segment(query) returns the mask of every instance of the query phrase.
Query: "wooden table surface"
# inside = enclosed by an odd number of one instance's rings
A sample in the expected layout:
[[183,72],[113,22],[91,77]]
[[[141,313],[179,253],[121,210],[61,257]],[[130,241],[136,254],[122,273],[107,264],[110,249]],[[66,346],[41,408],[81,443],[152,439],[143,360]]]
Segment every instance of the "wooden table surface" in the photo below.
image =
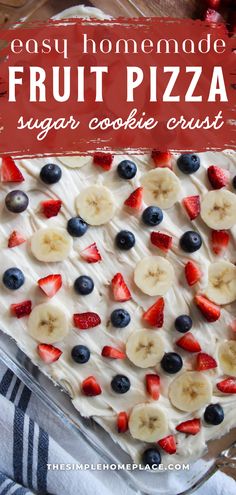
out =
[[122,16],[130,16],[135,17],[143,15],[148,16],[156,16],[190,17],[195,18],[201,14],[201,6],[204,5],[204,0],[86,0],[11,0],[0,0],[0,24],[8,24],[23,18],[32,19],[46,19],[55,14],[68,7],[80,4],[84,4],[96,6],[105,12],[115,17]]

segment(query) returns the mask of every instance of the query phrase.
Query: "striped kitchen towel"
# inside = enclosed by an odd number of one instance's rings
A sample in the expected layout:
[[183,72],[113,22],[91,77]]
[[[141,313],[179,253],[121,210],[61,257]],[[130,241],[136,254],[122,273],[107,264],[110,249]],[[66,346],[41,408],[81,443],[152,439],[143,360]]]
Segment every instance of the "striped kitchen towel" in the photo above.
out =
[[[47,409],[15,375],[0,362],[0,495],[30,495],[34,493],[45,495],[49,494],[58,495],[78,495],[82,494],[101,495],[110,495],[105,483],[90,471],[70,471],[48,470],[47,464],[64,464],[68,463],[73,464],[78,462],[52,438],[51,434],[57,433],[57,439],[71,441],[68,430],[63,430],[61,422],[57,422],[55,418]],[[81,439],[81,463],[91,462],[91,452],[84,453],[89,446]],[[45,430],[50,431],[50,436]],[[95,462],[101,462],[96,458]]]
[[[48,470],[48,464],[73,464],[77,462],[98,464],[102,461],[98,454],[87,443],[83,438],[79,439],[70,431],[48,409],[15,375],[0,362],[0,495],[31,495],[35,494],[48,495],[108,495],[131,495],[138,494],[119,476],[113,471],[80,471]],[[236,481],[218,472],[203,487],[196,491],[196,495],[236,495]],[[78,460],[78,450],[75,458],[68,451],[73,454],[73,444],[79,441],[79,458]],[[180,491],[176,485],[174,493]]]

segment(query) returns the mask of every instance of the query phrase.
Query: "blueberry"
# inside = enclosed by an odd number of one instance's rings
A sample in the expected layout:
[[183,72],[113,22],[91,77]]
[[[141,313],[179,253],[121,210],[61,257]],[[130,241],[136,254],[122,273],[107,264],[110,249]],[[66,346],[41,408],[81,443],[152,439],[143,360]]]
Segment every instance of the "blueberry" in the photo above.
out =
[[150,467],[158,466],[161,462],[161,457],[160,453],[158,449],[154,447],[152,447],[145,450],[142,455],[142,462],[144,466],[148,465]]
[[52,184],[56,183],[61,179],[62,173],[61,169],[58,165],[50,163],[42,167],[42,168],[40,172],[40,177],[43,182],[47,184]]
[[202,244],[202,239],[199,233],[198,233],[194,231],[188,231],[184,233],[180,239],[180,246],[184,252],[192,253],[200,249]]
[[180,355],[174,352],[167,352],[169,353],[165,353],[161,361],[161,365],[162,369],[168,373],[173,374],[179,372],[183,365],[183,363],[182,359]]
[[236,175],[233,179],[232,184],[235,190],[236,188]]
[[175,329],[180,332],[183,333],[185,333],[189,331],[192,327],[192,320],[190,316],[188,315],[181,315],[177,317],[175,321]]
[[119,175],[122,179],[131,179],[136,175],[137,171],[137,167],[135,163],[129,160],[122,160],[124,161],[120,162],[117,168],[117,171]]
[[218,404],[211,404],[206,407],[204,414],[204,419],[206,422],[207,423],[213,425],[218,425],[223,422],[224,418],[224,411],[221,405],[217,403]]
[[3,277],[3,283],[8,289],[12,290],[16,290],[20,288],[24,283],[25,282],[25,278],[23,273],[20,269],[16,268],[10,268],[4,272]]
[[190,174],[194,173],[199,169],[200,165],[200,159],[198,155],[194,154],[183,154],[178,158],[177,163],[177,164],[179,168],[182,172],[186,174]]
[[91,293],[93,291],[94,287],[94,283],[90,276],[80,276],[75,280],[74,284],[74,288],[77,293],[81,295],[87,295]]
[[127,392],[130,388],[130,382],[129,378],[123,375],[117,374],[119,375],[114,376],[111,382],[111,386],[114,392],[121,394],[123,394]]
[[129,231],[123,230],[118,233],[115,240],[116,244],[116,246],[120,249],[124,250],[128,250],[132,248],[135,244],[135,237],[133,233]]
[[74,237],[79,237],[83,236],[86,232],[88,228],[88,225],[81,217],[77,216],[78,217],[73,217],[68,221],[67,226],[67,230],[70,235]]
[[144,210],[142,215],[142,219],[145,224],[149,226],[154,226],[158,225],[162,222],[163,218],[163,213],[161,209],[159,207],[155,206],[149,206]]
[[131,319],[129,313],[125,310],[121,308],[114,310],[111,314],[111,322],[114,327],[119,328],[123,328],[127,326],[130,322]]
[[71,355],[74,361],[77,363],[83,364],[87,362],[90,358],[90,352],[88,348],[86,346],[82,345],[77,345],[72,348]]
[[6,208],[10,211],[14,213],[20,213],[26,210],[28,206],[29,202],[29,198],[28,198],[27,194],[20,190],[13,190],[6,195],[5,202]]

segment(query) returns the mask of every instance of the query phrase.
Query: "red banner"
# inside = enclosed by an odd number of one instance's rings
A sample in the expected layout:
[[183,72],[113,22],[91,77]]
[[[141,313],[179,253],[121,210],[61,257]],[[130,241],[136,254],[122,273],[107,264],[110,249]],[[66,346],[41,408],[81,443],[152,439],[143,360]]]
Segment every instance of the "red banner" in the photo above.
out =
[[74,19],[24,25],[0,32],[1,51],[0,108],[0,153],[18,156],[69,154],[73,152],[84,154],[99,148],[117,152],[121,149],[130,152],[144,152],[149,148],[168,149],[182,151],[211,149],[218,150],[228,148],[235,149],[236,140],[235,111],[236,55],[233,51],[236,39],[229,38],[224,26],[212,26],[200,21],[170,19],[166,18],[148,18],[144,19],[120,19],[108,21]]

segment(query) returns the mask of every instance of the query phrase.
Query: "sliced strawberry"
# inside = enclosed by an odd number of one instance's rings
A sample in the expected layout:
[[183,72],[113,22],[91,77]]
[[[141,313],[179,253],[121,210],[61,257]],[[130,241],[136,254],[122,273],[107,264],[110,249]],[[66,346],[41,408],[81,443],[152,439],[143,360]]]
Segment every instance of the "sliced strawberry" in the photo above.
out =
[[163,326],[164,320],[164,307],[165,303],[163,298],[161,296],[143,315],[143,319],[151,326],[155,327],[160,328]]
[[171,160],[171,154],[169,151],[163,152],[162,152],[155,149],[152,151],[152,155],[151,155],[156,167],[162,168],[166,168],[167,167],[171,169],[172,169]]
[[220,382],[216,385],[218,389],[219,390],[223,393],[234,394],[236,394],[236,378],[230,377]]
[[84,330],[82,329],[87,329],[92,328],[98,326],[101,322],[99,315],[93,312],[86,312],[84,313],[74,314],[73,316],[74,326],[78,328]]
[[102,260],[102,258],[95,242],[94,243],[90,245],[86,248],[81,251],[80,254],[81,258],[87,262],[90,263],[95,263]]
[[37,350],[40,357],[46,364],[50,364],[58,360],[60,357],[62,353],[62,351],[52,345],[48,344],[40,344],[37,346]]
[[27,316],[31,313],[32,307],[32,302],[29,300],[25,300],[20,303],[12,304],[11,303],[10,310],[13,316],[17,316],[15,317],[20,318],[26,316]]
[[230,323],[230,328],[235,334],[236,332],[236,319],[234,320]]
[[221,168],[217,166],[211,165],[213,166],[208,167],[207,173],[209,181],[214,189],[220,189],[225,186],[229,183],[230,176],[228,171]]
[[143,189],[142,187],[138,187],[136,190],[131,193],[129,197],[125,200],[124,205],[128,206],[129,207],[138,211],[142,208],[143,196]]
[[203,371],[215,368],[217,367],[217,363],[215,359],[211,356],[203,352],[201,352],[197,355],[196,362],[196,370],[199,371]]
[[179,424],[176,428],[177,431],[182,432],[188,434],[195,435],[200,431],[201,423],[199,418],[194,418],[196,419],[188,420]]
[[20,233],[18,231],[14,230],[10,235],[8,241],[8,247],[11,248],[15,247],[16,246],[20,245],[25,242],[26,242],[26,238]]
[[197,306],[201,312],[202,314],[208,322],[213,322],[219,319],[221,314],[221,312],[220,307],[202,295],[196,295],[194,300]]
[[145,379],[146,383],[146,387],[147,393],[151,396],[153,400],[158,400],[160,393],[159,394],[160,382],[160,377],[156,374],[146,374]]
[[125,433],[128,429],[128,416],[126,412],[122,411],[123,412],[118,413],[117,418],[117,429],[118,433]]
[[114,300],[116,301],[123,302],[127,301],[131,299],[131,294],[127,286],[121,273],[117,273],[113,278],[111,282]]
[[111,167],[114,157],[112,154],[103,152],[96,152],[93,157],[93,164],[99,166],[103,168],[103,170],[107,171],[111,169]]
[[41,203],[41,207],[43,215],[47,218],[49,218],[57,216],[60,210],[62,205],[62,201],[60,200],[53,200],[53,199],[51,200],[44,201]]
[[198,282],[201,278],[202,274],[200,269],[196,263],[192,261],[189,261],[185,266],[185,274],[186,280],[189,286],[192,286]]
[[56,294],[61,287],[62,285],[62,278],[60,274],[52,274],[38,280],[38,284],[39,286],[46,295],[51,298],[52,297]]
[[87,396],[96,396],[101,394],[102,392],[100,385],[97,382],[94,376],[90,376],[83,380],[83,381],[81,385],[83,393]]
[[212,230],[211,235],[211,243],[213,252],[218,255],[223,253],[224,251],[227,247],[229,243],[230,235],[229,237],[229,232],[226,230]]
[[7,156],[2,158],[1,175],[1,181],[4,182],[23,182],[24,178],[21,172],[18,168],[13,160],[10,156]]
[[105,357],[113,359],[124,359],[126,358],[126,354],[118,349],[114,348],[110,346],[104,346],[101,353],[102,356]]
[[189,352],[191,352],[193,353],[201,351],[201,347],[199,343],[196,339],[191,332],[188,332],[176,341],[176,345]]
[[206,11],[204,19],[210,24],[214,27],[215,25],[220,23],[224,23],[224,20],[222,16],[215,10],[210,8]]
[[164,252],[167,253],[170,248],[172,247],[172,243],[173,241],[172,237],[164,233],[160,232],[151,232],[150,239],[152,244],[159,248],[160,249]]
[[222,1],[223,0],[207,0],[207,5],[208,3],[209,8],[216,10],[218,10],[221,5]]
[[197,218],[200,213],[200,196],[198,195],[192,195],[194,196],[189,196],[184,198],[183,200],[183,204],[190,219],[193,220],[196,218]]
[[158,441],[158,445],[167,453],[171,455],[172,454],[176,453],[176,444],[175,437],[172,435],[170,435]]

